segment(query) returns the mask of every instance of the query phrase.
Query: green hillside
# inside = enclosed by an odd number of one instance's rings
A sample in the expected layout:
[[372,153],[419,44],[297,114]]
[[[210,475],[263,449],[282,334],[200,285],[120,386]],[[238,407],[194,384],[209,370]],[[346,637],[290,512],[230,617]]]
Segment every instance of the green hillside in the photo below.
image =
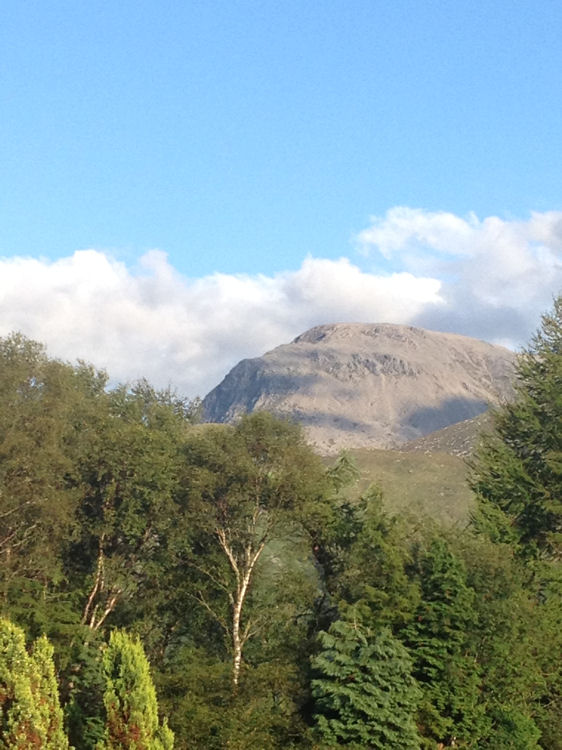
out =
[[468,519],[468,513],[473,503],[473,496],[466,482],[466,464],[463,458],[443,452],[432,453],[391,450],[364,450],[351,451],[360,473],[360,477],[356,491],[358,495],[364,492],[370,484],[375,483],[382,488],[386,508],[393,513],[402,513],[406,511],[412,514],[427,516],[447,524],[461,523]]
[[426,516],[447,525],[463,523],[468,520],[468,515],[474,501],[472,493],[467,484],[467,460],[472,454],[479,442],[480,436],[491,429],[490,413],[486,412],[480,416],[451,425],[402,446],[400,450],[362,449],[350,451],[361,475],[355,490],[357,496],[363,493],[371,483],[381,486],[386,507],[392,513],[409,513],[415,516]]

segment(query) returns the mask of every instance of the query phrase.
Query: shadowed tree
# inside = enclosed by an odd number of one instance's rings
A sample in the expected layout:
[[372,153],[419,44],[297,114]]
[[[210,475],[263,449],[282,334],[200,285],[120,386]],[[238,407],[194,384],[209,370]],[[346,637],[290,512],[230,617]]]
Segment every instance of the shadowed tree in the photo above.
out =
[[419,571],[421,598],[413,620],[405,627],[401,634],[414,660],[413,674],[422,689],[423,694],[418,713],[418,725],[424,737],[423,747],[434,748],[437,742],[449,746],[455,741],[460,747],[478,747],[479,738],[488,728],[479,699],[481,682],[476,661],[469,653],[468,645],[471,629],[475,624],[474,592],[467,584],[465,570],[460,560],[453,555],[446,541],[436,538],[420,559]]
[[320,633],[321,652],[312,660],[314,678],[312,682],[316,726],[324,747],[350,746],[376,748],[380,750],[418,750],[420,741],[414,719],[420,692],[411,673],[412,661],[407,651],[388,629],[382,628],[376,634],[356,622],[336,620],[328,631]]
[[516,369],[516,399],[494,413],[494,431],[484,442],[472,466],[471,483],[479,501],[479,508],[475,518],[476,527],[487,532],[495,539],[517,543],[526,557],[539,555],[555,561],[562,558],[562,295],[555,300],[553,310],[542,317],[542,325],[529,346],[519,357]]
[[533,652],[542,672],[542,685],[537,686],[531,714],[542,733],[541,744],[550,748],[562,748],[562,682],[555,655],[560,652],[562,534],[562,296],[557,296],[551,311],[543,315],[541,326],[516,363],[516,399],[494,413],[493,433],[485,438],[471,467],[470,481],[479,502],[473,520],[476,530],[487,535],[495,542],[503,542],[515,550],[526,566],[527,588],[533,590],[539,625],[533,634]]

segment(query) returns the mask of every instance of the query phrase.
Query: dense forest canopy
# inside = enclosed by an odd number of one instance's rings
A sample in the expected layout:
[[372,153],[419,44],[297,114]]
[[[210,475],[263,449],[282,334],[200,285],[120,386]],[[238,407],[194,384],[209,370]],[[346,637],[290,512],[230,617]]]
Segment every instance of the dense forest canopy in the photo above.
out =
[[356,500],[357,469],[345,453],[328,469],[306,443],[298,426],[259,412],[231,425],[199,425],[197,405],[145,383],[111,387],[105,374],[82,362],[74,365],[49,358],[41,345],[15,333],[0,343],[0,748],[182,748],[258,750],[281,748],[521,748],[562,749],[562,722],[560,542],[562,535],[562,304],[560,297],[518,363],[517,399],[496,412],[493,433],[484,439],[470,470],[478,506],[468,527],[444,528],[429,518],[389,516],[377,486]]

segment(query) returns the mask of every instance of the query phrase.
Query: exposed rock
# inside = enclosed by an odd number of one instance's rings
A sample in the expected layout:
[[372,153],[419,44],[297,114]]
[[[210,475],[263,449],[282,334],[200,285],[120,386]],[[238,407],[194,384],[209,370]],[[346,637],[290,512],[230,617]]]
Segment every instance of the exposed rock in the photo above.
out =
[[510,397],[514,354],[507,349],[463,336],[429,331],[412,327],[388,324],[333,324],[316,327],[297,337],[292,343],[280,346],[260,357],[241,361],[203,401],[204,415],[208,421],[222,422],[234,420],[244,412],[267,410],[302,423],[311,441],[321,452],[328,453],[351,447],[395,447],[459,421],[472,418],[486,410],[488,406]]
[[401,447],[401,451],[414,452],[422,452],[426,454],[439,453],[446,453],[464,458],[471,456],[479,444],[482,435],[492,431],[492,420],[489,411],[476,417],[453,424],[410,442]]

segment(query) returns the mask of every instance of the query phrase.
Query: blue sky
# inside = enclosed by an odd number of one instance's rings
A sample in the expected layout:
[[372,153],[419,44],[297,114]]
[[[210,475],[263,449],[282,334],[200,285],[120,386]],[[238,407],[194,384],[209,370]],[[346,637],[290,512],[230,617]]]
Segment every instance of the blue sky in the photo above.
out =
[[[0,32],[0,297],[3,327],[18,327],[65,356],[86,356],[124,377],[137,375],[124,364],[155,346],[150,337],[127,349],[139,304],[156,331],[162,328],[162,305],[169,302],[173,284],[186,328],[202,327],[208,309],[194,305],[200,288],[216,294],[213,306],[223,306],[224,317],[189,345],[192,352],[213,336],[216,366],[183,350],[176,338],[162,342],[161,367],[150,374],[158,381],[180,379],[183,390],[204,389],[241,356],[256,354],[328,315],[380,317],[450,329],[515,345],[531,330],[562,284],[560,267],[562,143],[562,3],[546,1],[347,0],[318,2],[226,0],[185,1],[4,0]],[[339,258],[347,258],[374,305],[350,306],[354,285],[337,288]],[[130,291],[130,310],[115,309],[114,316],[125,316],[122,332],[106,329],[94,302],[101,296],[121,305]],[[498,284],[478,299],[472,265],[483,254]],[[90,318],[91,337],[77,327],[60,338],[62,308]],[[377,284],[394,273],[391,298],[404,297],[402,308],[375,302],[384,296]],[[269,333],[248,335],[247,325],[258,316],[270,320]],[[242,319],[243,334],[222,338],[236,314]],[[316,286],[332,289],[338,304],[319,302]],[[388,235],[399,221],[401,242],[388,250]],[[412,275],[426,304],[412,307],[412,280]],[[308,312],[289,320],[297,297]],[[499,226],[504,249],[492,263]],[[505,258],[518,267],[502,281]],[[435,234],[446,226],[447,248]],[[469,233],[471,248],[457,252]],[[84,298],[92,299],[92,309],[78,306]],[[468,315],[471,304],[485,312]],[[499,290],[513,283],[504,299]]]

